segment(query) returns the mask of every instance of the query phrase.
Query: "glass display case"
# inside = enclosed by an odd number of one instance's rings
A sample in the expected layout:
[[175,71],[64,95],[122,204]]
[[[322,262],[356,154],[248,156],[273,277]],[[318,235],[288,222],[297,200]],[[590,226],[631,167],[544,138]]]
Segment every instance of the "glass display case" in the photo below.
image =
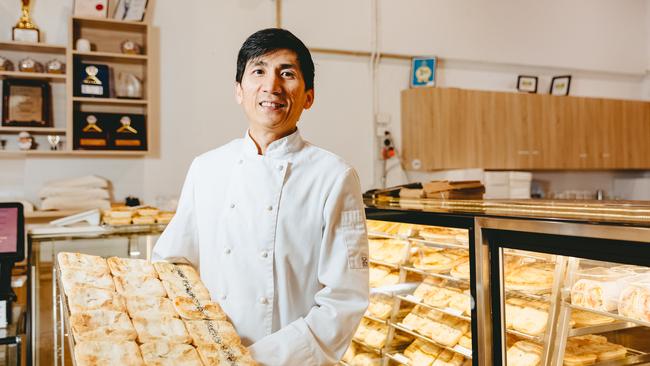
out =
[[472,281],[473,233],[473,217],[388,211],[368,209],[369,258],[370,305],[341,363],[345,365],[429,365],[438,359],[447,361],[446,365],[458,365],[471,364],[473,349],[472,330],[476,325],[473,320],[475,312]]
[[483,304],[481,311],[492,314],[492,324],[483,324],[484,335],[494,346],[485,350],[493,350],[491,363],[507,365],[633,365],[650,363],[650,228],[606,224],[506,219],[478,217],[476,223],[478,252],[483,253],[483,267],[490,270],[478,276],[482,283],[479,292],[490,292],[491,302]]

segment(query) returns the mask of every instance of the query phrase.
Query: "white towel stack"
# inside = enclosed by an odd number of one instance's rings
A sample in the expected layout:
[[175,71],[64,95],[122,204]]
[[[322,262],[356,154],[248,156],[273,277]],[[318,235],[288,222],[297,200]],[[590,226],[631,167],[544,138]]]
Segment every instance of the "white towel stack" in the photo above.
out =
[[531,189],[532,173],[528,172],[503,171],[501,172],[485,172],[484,181],[486,190],[484,198],[489,199],[528,199],[531,195]]
[[41,200],[41,210],[88,210],[98,208],[102,210],[110,209],[110,195],[108,190],[109,184],[108,180],[92,175],[81,177],[52,181],[46,183],[39,193]]

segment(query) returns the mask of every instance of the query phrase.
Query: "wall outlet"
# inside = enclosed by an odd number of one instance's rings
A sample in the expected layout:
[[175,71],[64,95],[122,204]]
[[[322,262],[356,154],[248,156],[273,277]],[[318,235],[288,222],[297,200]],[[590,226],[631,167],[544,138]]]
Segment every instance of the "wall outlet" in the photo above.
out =
[[375,117],[376,123],[379,124],[389,124],[391,120],[391,115],[387,113],[377,113]]

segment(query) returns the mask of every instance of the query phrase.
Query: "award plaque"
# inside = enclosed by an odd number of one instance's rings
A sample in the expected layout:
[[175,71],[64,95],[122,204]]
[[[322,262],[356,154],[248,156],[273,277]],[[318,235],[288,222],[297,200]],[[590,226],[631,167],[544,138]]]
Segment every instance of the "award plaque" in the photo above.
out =
[[144,115],[138,114],[118,114],[112,123],[112,127],[109,136],[110,146],[115,150],[146,150],[147,146],[146,133]]
[[74,116],[74,129],[73,148],[76,150],[103,150],[107,149],[108,143],[108,129],[109,121],[113,116],[112,114],[104,113],[83,112],[77,111]]
[[79,63],[75,63],[75,96],[89,97],[110,98],[110,70],[108,66],[101,64]]
[[51,127],[52,123],[50,114],[51,98],[50,86],[48,82],[37,80],[9,79],[5,79],[3,83],[3,97],[2,126],[27,127]]
[[13,27],[12,34],[12,41],[25,42],[38,43],[40,40],[40,33],[39,29],[35,26],[31,20],[30,13],[30,0],[21,0],[21,4],[22,14],[17,24]]

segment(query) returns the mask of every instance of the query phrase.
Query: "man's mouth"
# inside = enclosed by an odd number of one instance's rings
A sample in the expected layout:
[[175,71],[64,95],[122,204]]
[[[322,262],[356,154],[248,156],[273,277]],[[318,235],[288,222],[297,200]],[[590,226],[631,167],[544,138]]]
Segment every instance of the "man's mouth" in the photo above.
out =
[[285,107],[285,104],[276,102],[263,101],[258,104],[262,107],[275,109],[279,109]]

